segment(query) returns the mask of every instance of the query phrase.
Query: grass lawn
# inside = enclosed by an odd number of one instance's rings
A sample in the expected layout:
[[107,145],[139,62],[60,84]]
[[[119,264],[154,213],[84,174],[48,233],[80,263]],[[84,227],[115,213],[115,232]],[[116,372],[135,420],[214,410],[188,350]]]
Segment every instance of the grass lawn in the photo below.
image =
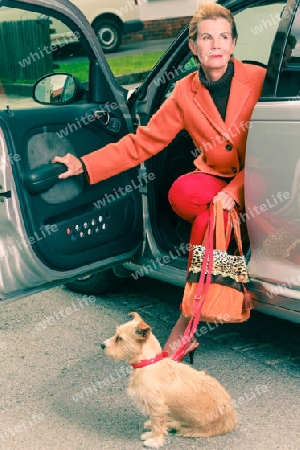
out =
[[[115,76],[127,74],[135,72],[140,72],[149,70],[153,67],[160,57],[165,51],[161,51],[159,52],[155,52],[129,56],[112,58],[107,59],[109,65],[112,71]],[[70,73],[77,78],[82,81],[87,81],[87,73],[89,65],[89,61],[74,62],[73,63],[71,59],[70,63],[66,63],[60,64],[58,69],[55,70],[58,72],[66,72]]]
[[150,70],[164,53],[164,51],[160,51],[158,52],[154,52],[136,55],[126,56],[128,57],[122,57],[112,58],[108,59],[108,64],[109,64],[114,75],[121,75],[136,72],[140,72]]

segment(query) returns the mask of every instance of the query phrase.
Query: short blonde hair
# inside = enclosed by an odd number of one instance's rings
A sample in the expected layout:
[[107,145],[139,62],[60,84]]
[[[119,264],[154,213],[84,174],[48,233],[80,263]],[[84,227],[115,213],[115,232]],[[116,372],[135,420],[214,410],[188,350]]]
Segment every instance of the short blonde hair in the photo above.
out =
[[201,4],[197,11],[191,20],[189,26],[189,38],[193,41],[197,40],[198,29],[198,25],[201,21],[206,20],[210,20],[218,18],[222,18],[226,19],[229,23],[231,27],[231,31],[232,39],[237,40],[238,36],[237,30],[234,18],[231,12],[226,8],[218,4],[214,3],[210,3],[206,4]]

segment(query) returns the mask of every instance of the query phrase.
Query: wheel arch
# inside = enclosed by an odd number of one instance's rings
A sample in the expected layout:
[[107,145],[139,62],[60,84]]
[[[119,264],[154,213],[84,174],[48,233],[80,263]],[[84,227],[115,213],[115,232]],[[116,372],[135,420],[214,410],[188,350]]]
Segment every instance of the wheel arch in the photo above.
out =
[[100,20],[107,19],[112,20],[116,22],[120,28],[123,33],[124,22],[123,24],[123,22],[118,15],[116,15],[112,13],[102,13],[104,14],[100,14],[96,17],[95,17],[91,23],[92,27],[94,28],[98,21],[99,22]]

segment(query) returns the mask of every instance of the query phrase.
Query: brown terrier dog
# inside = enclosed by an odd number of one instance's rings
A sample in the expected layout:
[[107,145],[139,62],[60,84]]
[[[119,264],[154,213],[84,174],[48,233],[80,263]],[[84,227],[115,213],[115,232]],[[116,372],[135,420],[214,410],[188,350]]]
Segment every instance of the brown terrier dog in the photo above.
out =
[[151,419],[144,424],[150,431],[142,434],[141,438],[147,447],[158,448],[164,445],[164,436],[171,430],[176,430],[177,435],[185,437],[210,437],[226,433],[234,429],[236,425],[235,411],[230,396],[217,380],[208,375],[204,371],[199,372],[188,365],[176,362],[167,357],[167,353],[163,352],[158,341],[152,333],[150,326],[145,323],[137,313],[131,313],[134,319],[116,328],[116,334],[101,345],[107,356],[115,360],[122,360],[132,365],[133,369],[130,379],[128,393],[143,413],[149,415]]

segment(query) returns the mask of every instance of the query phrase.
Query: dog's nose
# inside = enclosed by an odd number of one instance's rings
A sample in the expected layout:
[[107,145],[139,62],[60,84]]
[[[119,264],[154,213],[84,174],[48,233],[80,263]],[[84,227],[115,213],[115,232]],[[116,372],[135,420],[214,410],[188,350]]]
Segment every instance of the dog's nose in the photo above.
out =
[[102,342],[101,347],[103,350],[106,348],[106,344],[104,343],[103,344]]

